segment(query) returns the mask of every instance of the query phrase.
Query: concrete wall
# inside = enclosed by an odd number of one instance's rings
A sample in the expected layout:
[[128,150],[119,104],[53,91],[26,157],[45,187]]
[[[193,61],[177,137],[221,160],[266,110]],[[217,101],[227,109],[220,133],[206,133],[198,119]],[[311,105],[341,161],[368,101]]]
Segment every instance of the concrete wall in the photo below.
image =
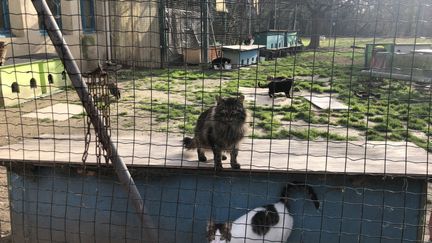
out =
[[[292,195],[294,199],[290,205],[294,221],[294,228],[288,242],[368,242],[413,242],[420,239],[421,220],[424,215],[425,179],[379,177],[367,176],[266,173],[220,173],[163,169],[135,168],[134,178],[147,207],[154,224],[158,229],[158,242],[164,243],[179,242],[206,242],[205,237],[206,222],[210,217],[219,222],[235,219],[251,209],[277,201],[282,187],[289,181],[307,181],[315,190],[321,203],[321,208],[317,211],[310,201],[305,201],[305,192],[297,192]],[[89,166],[87,174],[77,173],[76,169],[66,166],[62,168],[57,169],[49,167],[37,167],[24,171],[8,171],[13,239],[16,242],[145,242],[146,236],[142,234],[140,223],[125,193],[110,169],[93,172]]]

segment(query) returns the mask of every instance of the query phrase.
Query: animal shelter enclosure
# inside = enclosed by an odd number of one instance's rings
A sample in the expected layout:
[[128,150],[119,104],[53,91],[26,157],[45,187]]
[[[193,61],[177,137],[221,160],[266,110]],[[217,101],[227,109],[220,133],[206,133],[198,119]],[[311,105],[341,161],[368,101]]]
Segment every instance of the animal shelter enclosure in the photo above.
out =
[[432,43],[432,6],[427,0],[325,0],[175,1],[45,0],[19,1],[2,0],[0,8],[0,242],[349,242],[427,242],[432,238],[430,175],[432,87],[430,83]]

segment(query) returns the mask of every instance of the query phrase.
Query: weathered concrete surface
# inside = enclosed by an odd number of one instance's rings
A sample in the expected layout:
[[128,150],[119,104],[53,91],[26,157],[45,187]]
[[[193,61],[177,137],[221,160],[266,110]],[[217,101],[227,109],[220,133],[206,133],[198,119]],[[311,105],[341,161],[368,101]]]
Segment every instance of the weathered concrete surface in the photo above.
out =
[[274,98],[269,97],[268,92],[268,88],[250,88],[240,87],[239,89],[241,93],[245,96],[245,101],[253,103],[254,101],[256,105],[260,105],[261,106],[265,105],[272,106],[278,106],[291,105],[292,98],[287,98],[285,97],[285,93],[275,93],[276,97]]
[[312,96],[310,95],[303,95],[304,98],[309,101],[314,105],[321,109],[341,110],[347,110],[348,106],[344,104],[340,101],[336,99],[336,95],[330,96],[330,94],[322,95],[312,94]]
[[25,114],[23,117],[39,119],[48,119],[58,121],[65,121],[72,117],[72,116],[81,114],[84,112],[84,108],[80,105],[61,103],[46,107],[45,108],[39,109],[37,111]]
[[[370,142],[366,144],[362,141],[337,142],[333,141],[278,140],[248,139],[242,141],[238,158],[243,170],[249,170],[266,171],[270,170],[281,171],[300,171],[359,174],[371,174],[427,175],[432,168],[429,164],[429,154],[423,149],[411,143],[403,142]],[[183,150],[181,141],[183,137],[177,134],[167,133],[152,133],[151,136],[142,136],[133,140],[132,136],[127,137],[113,138],[125,163],[137,166],[167,166],[195,168],[200,167],[213,167],[212,152],[206,152],[209,162],[198,162],[196,152]],[[80,163],[84,146],[83,137],[56,136],[55,140],[48,135],[41,138],[25,139],[22,143],[9,146],[0,147],[0,161],[18,160],[35,161],[46,164],[55,163]],[[87,163],[96,163],[94,143],[89,148],[89,155]],[[225,168],[229,168],[229,159],[223,163]]]

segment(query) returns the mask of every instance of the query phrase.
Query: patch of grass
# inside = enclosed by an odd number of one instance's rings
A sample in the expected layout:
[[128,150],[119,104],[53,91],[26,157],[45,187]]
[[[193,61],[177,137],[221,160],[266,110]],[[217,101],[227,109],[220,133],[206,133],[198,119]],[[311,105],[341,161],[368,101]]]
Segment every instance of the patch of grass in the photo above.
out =
[[156,121],[162,122],[160,121],[175,120],[184,119],[184,118],[186,114],[199,115],[200,111],[194,107],[190,106],[185,106],[184,104],[174,103],[162,103],[158,104],[142,104],[138,106],[138,108],[143,110],[152,111],[156,117]]
[[408,133],[408,135],[407,140],[428,151],[428,152],[432,152],[432,150],[431,141],[429,140],[430,141],[420,138],[419,138],[411,133]]
[[319,120],[319,118],[311,111],[302,111],[295,114],[295,119],[300,120],[304,120],[305,122],[312,123],[317,124],[315,123],[320,123]]
[[417,118],[413,118],[411,116],[407,123],[409,129],[412,129],[420,131],[425,130],[427,130],[427,126],[428,126],[427,122],[425,120]]
[[354,121],[356,122],[346,119],[348,118],[342,118],[336,121],[337,124],[342,126],[356,128],[356,129],[364,131],[367,130],[367,124],[363,121]]
[[280,139],[295,138],[305,140],[316,140],[320,138],[323,139],[327,139],[334,141],[342,141],[351,140],[355,140],[358,138],[352,137],[347,137],[343,135],[338,135],[340,134],[325,131],[321,131],[317,129],[292,129],[291,130],[283,129],[277,132],[272,134],[272,136],[269,134],[264,135],[260,136],[256,136],[259,138],[274,139]]
[[193,124],[189,122],[189,123],[184,124],[180,124],[178,127],[186,133],[188,134],[192,134],[194,133],[195,125],[193,125]]
[[188,100],[192,102],[201,103],[207,106],[209,106],[215,104],[216,100],[216,96],[219,94],[208,92],[197,92],[192,96],[188,96]]
[[135,126],[135,125],[134,121],[129,121],[131,122],[127,122],[122,125],[126,128],[130,128]]
[[156,81],[158,82],[153,82],[152,87],[152,89],[160,91],[164,91],[166,92],[170,90],[171,89],[170,84],[169,82],[165,81]]
[[43,118],[38,120],[40,121],[38,122],[43,123],[51,123],[54,121],[48,118]]
[[87,115],[85,111],[84,111],[80,113],[72,116],[71,118],[74,119],[80,119],[86,116]]
[[256,125],[259,127],[260,127],[266,131],[271,132],[276,132],[281,126],[281,124],[279,120],[272,115],[271,111],[259,110],[261,111],[258,111],[254,112],[254,116],[259,119],[256,121]]
[[374,117],[370,117],[369,120],[370,121],[378,123],[380,123],[384,122],[384,118],[381,116],[372,116]]
[[385,138],[380,132],[373,129],[368,129],[365,134],[366,135],[368,140],[373,141],[384,141],[385,139]]

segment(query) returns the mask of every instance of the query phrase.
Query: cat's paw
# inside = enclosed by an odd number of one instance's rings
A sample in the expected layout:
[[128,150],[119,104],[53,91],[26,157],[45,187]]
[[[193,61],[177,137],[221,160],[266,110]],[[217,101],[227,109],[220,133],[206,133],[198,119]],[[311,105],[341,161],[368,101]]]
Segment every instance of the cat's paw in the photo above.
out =
[[222,155],[221,159],[224,160],[226,160],[228,158],[224,155]]
[[199,156],[201,157],[198,157],[199,162],[206,162],[207,160],[208,159],[204,156]]
[[231,168],[234,169],[240,169],[241,167],[239,163],[231,163]]

